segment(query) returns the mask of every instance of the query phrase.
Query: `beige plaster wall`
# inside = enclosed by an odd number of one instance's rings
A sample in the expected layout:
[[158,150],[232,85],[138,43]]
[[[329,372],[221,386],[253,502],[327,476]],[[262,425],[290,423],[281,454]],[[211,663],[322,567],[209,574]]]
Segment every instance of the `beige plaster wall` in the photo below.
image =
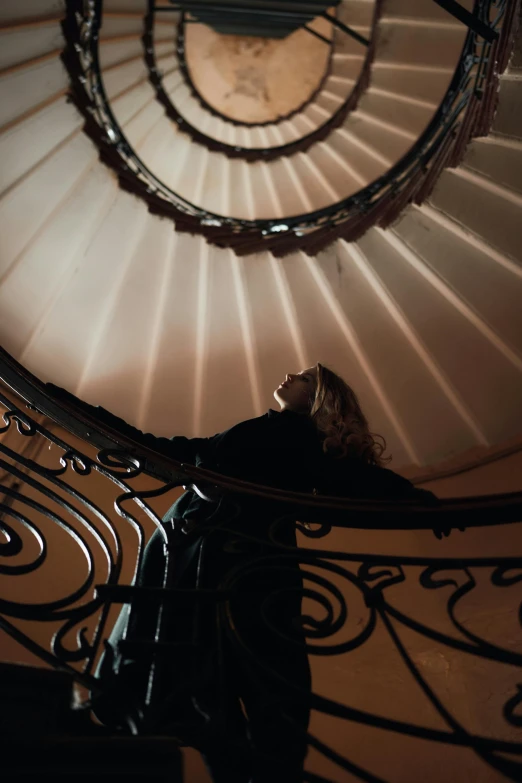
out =
[[463,496],[470,496],[511,492],[522,490],[522,447],[519,452],[457,475],[424,483],[421,486],[432,491],[441,498]]

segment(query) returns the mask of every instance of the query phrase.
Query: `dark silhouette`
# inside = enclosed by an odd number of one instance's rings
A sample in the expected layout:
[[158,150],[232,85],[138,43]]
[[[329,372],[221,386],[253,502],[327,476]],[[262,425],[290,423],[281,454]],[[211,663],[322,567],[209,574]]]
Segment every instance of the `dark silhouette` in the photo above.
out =
[[[215,783],[301,783],[306,752],[311,678],[303,631],[300,626],[302,579],[296,552],[295,520],[286,518],[274,525],[282,511],[268,501],[243,497],[239,506],[231,497],[218,497],[211,488],[193,485],[169,510],[162,521],[174,549],[174,575],[167,587],[217,590],[236,577],[228,604],[234,634],[212,600],[203,602],[178,594],[177,601],[164,605],[162,623],[164,651],[168,663],[162,672],[160,722],[192,745],[191,725]],[[102,408],[86,407],[103,422],[143,444],[177,460],[262,485],[289,490],[375,499],[416,499],[429,502],[437,501],[431,493],[415,489],[410,482],[382,466],[383,446],[371,432],[354,393],[337,375],[319,365],[296,375],[289,375],[273,394],[282,408],[235,426],[210,438],[160,438],[140,432]],[[97,673],[113,695],[95,705],[96,715],[107,724],[118,720],[118,708],[139,711],[148,687],[151,656],[135,653],[140,640],[153,641],[158,624],[158,604],[147,603],[122,610]],[[147,545],[137,584],[144,587],[164,587],[165,563],[163,536],[156,530]],[[294,553],[274,548],[271,537]],[[55,395],[69,394],[51,386]]]

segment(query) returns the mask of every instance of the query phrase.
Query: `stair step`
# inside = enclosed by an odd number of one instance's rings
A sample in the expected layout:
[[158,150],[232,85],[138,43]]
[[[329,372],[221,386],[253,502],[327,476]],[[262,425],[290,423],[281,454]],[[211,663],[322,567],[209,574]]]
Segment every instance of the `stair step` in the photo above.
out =
[[499,101],[498,107],[493,126],[493,130],[500,134],[517,138],[522,140],[522,75],[518,72],[513,72],[502,77],[500,86]]
[[0,756],[2,760],[2,783],[43,780],[50,776],[59,780],[94,780],[101,783],[122,779],[138,782],[161,781],[172,783],[182,780],[182,759],[178,741],[171,737],[161,737],[109,735],[105,728],[94,723],[86,716],[85,722],[77,720],[84,715],[73,709],[73,676],[67,672],[10,663],[0,663]]
[[0,24],[3,23],[11,24],[15,23],[39,21],[45,19],[56,16],[62,9],[63,3],[56,0],[26,0],[22,3],[18,0],[4,0],[0,5]]
[[[378,45],[378,59],[383,62],[401,63],[435,68],[448,67],[454,68],[459,58],[466,35],[466,26],[457,24],[449,26],[438,23],[434,24],[429,22],[422,24],[418,22],[412,23],[411,19],[400,19],[387,17],[380,20],[380,31]],[[411,18],[416,18],[416,12],[412,8]],[[435,6],[435,2],[431,2],[431,6]]]
[[509,70],[511,71],[522,70],[522,35],[520,35],[520,22],[519,24],[519,33],[516,37],[515,42],[513,53],[509,65]]
[[48,54],[63,49],[64,42],[58,18],[46,21],[42,21],[32,24],[25,24],[13,26],[0,31],[0,71]]
[[29,63],[8,70],[0,75],[0,127],[9,124],[30,110],[35,106],[49,100],[58,93],[65,91],[68,87],[68,76],[62,64],[56,56],[45,55],[45,56]]
[[476,237],[460,227],[443,214],[424,205],[420,208],[408,210],[394,227],[394,232],[442,279],[479,315],[482,321],[490,326],[507,345],[522,354],[522,270],[513,263],[494,252],[490,246],[480,242]]
[[[0,158],[2,162],[0,174],[0,195],[13,186],[25,176],[35,173],[38,167],[75,132],[80,132],[82,117],[72,111],[64,96],[52,103],[0,135]],[[21,143],[24,147],[24,155],[19,154]]]
[[499,136],[492,135],[490,136],[474,140],[467,149],[464,163],[465,167],[478,173],[493,181],[510,189],[517,193],[522,193],[522,141],[518,141]]
[[480,236],[487,243],[520,263],[520,196],[509,190],[500,187],[484,178],[462,169],[450,169],[443,172],[434,190],[430,201],[435,207]]
[[420,69],[418,66],[376,61],[372,69],[372,87],[382,90],[389,90],[410,97],[438,104],[448,87],[454,72],[454,68],[425,67]]
[[400,96],[384,91],[377,93],[370,89],[362,98],[359,104],[359,108],[382,122],[391,124],[416,137],[422,133],[435,113],[437,106],[416,103],[412,98],[411,102],[405,95],[403,100]]
[[104,10],[107,14],[109,12],[124,13],[145,13],[147,9],[147,0],[104,0]]
[[146,66],[141,58],[137,58],[128,61],[120,65],[116,65],[104,71],[104,84],[107,96],[111,101],[114,97],[130,87],[139,83],[143,80],[148,78],[148,74]]
[[345,24],[353,28],[367,27],[371,25],[374,11],[374,3],[366,0],[344,0],[336,7],[337,18]]
[[66,715],[71,708],[73,700],[73,683],[72,676],[66,672],[11,663],[0,663],[0,692],[2,696],[0,704],[0,738],[27,735],[35,736],[45,732],[51,734],[63,730]]
[[[80,180],[76,188],[68,194],[66,201],[38,236],[38,241],[29,245],[18,258],[18,262],[7,271],[0,289],[0,308],[4,347],[20,356],[30,352],[31,343],[39,327],[50,314],[60,289],[74,274],[75,266],[86,251],[116,196],[117,184],[102,167],[96,167]],[[31,316],[23,324],[15,319],[13,306],[22,292],[29,297]],[[75,226],[75,230],[64,235],[62,222]],[[28,290],[26,274],[32,279],[32,287]],[[48,275],[48,270],[52,265],[54,276]],[[55,252],[58,245],[61,253]]]
[[[386,16],[397,20],[414,17],[427,22],[440,23],[451,21],[451,16],[449,16],[447,11],[432,0],[395,0],[386,4]],[[461,0],[461,4],[468,9],[473,8],[473,0]]]
[[135,14],[124,15],[122,14],[104,13],[102,26],[100,30],[100,40],[106,37],[114,36],[135,35],[143,35],[143,19],[141,15]]
[[125,61],[135,57],[143,58],[143,48],[139,35],[129,37],[113,38],[108,38],[100,41],[99,50],[99,60],[102,73],[108,67],[117,65]]
[[[93,165],[96,159],[96,150],[84,135],[73,135],[40,165],[32,175],[21,180],[16,187],[7,193],[0,203],[0,218],[3,224],[1,268],[4,272],[29,243],[36,233],[43,228],[47,220],[51,219],[55,209],[60,207],[71,193],[75,186]],[[31,213],[31,221],[27,221],[27,213]]]
[[0,751],[2,755],[2,779],[4,783],[38,781],[45,779],[92,781],[98,783],[111,783],[115,780],[131,781],[135,783],[179,783],[183,781],[181,752],[176,739],[169,737],[102,736],[98,737],[41,737],[0,743]]

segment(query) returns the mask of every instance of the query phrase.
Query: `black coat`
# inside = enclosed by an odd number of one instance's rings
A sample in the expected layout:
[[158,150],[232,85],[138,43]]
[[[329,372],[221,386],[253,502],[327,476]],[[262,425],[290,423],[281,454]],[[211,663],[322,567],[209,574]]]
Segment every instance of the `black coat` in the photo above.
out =
[[[324,454],[316,427],[307,416],[286,410],[281,413],[271,410],[259,417],[242,422],[209,438],[159,437],[140,431],[103,408],[89,405],[59,387],[46,384],[51,393],[85,410],[105,424],[149,448],[176,460],[255,483],[290,490],[365,499],[415,500],[431,503],[437,500],[431,492],[415,488],[409,481],[390,470],[367,464],[356,458],[336,459]],[[193,494],[183,496],[169,510],[164,519],[200,517],[208,513],[208,503]]]
[[[191,464],[233,477],[271,487],[309,493],[375,500],[415,500],[421,503],[433,504],[438,501],[432,493],[414,487],[409,481],[390,470],[367,464],[356,458],[336,459],[324,454],[318,431],[309,417],[287,410],[280,412],[270,410],[262,416],[242,422],[209,438],[188,438],[180,435],[169,439],[140,431],[103,408],[86,404],[68,392],[51,384],[46,385],[52,394],[84,410],[105,424],[133,440],[180,462]],[[164,522],[183,520],[202,523],[216,512],[216,505],[202,499],[195,493],[186,492],[171,507],[163,518]],[[242,499],[242,507],[248,511],[235,520],[234,527],[242,532],[266,539],[271,519],[262,520],[268,506],[257,499]],[[185,571],[197,554],[199,542],[189,535],[186,542],[184,556],[179,560],[180,570]],[[292,524],[281,530],[283,543],[291,546],[296,544],[295,529]]]
[[[285,770],[280,774],[285,781],[301,780],[306,747],[305,734],[298,740],[291,737],[281,709],[305,732],[309,718],[310,670],[306,650],[296,620],[301,613],[302,576],[294,550],[277,550],[267,544],[273,521],[281,512],[266,500],[241,497],[239,514],[230,513],[235,501],[225,497],[220,503],[204,501],[196,493],[186,492],[169,510],[163,520],[165,527],[184,528],[196,521],[196,528],[174,549],[174,587],[191,588],[197,583],[204,587],[232,586],[231,609],[235,633],[262,664],[254,675],[247,660],[225,636],[226,707],[241,716],[240,697],[249,717],[253,747],[268,748],[280,744],[284,749]],[[289,411],[268,411],[265,415],[243,422],[210,438],[160,438],[139,431],[103,409],[88,406],[53,386],[50,391],[83,408],[115,430],[168,457],[240,479],[282,489],[358,498],[434,500],[434,495],[415,489],[410,482],[389,470],[367,465],[356,459],[336,460],[324,454],[318,430],[307,416]],[[121,649],[120,640],[153,639],[157,626],[157,610],[138,606],[129,619],[129,607],[123,608],[108,641],[107,653],[101,659],[97,672],[110,696],[99,699],[94,711],[105,723],[117,720],[112,711],[111,683],[116,681],[119,700],[123,694],[140,705],[149,675],[146,663]],[[178,601],[165,607],[166,641],[192,640],[195,626],[200,628],[196,648],[189,648],[215,662],[216,616],[208,606],[194,625],[193,605],[185,606]],[[211,665],[206,680],[199,677],[204,665],[195,666],[195,679],[188,678],[187,695],[183,703],[183,684],[191,667],[191,652],[187,660],[173,656],[161,680],[161,691],[176,688],[177,704],[192,703],[193,693],[209,713],[216,700],[212,683],[218,681]],[[157,530],[148,543],[137,580],[140,586],[162,587],[165,560],[162,537]],[[296,546],[295,520],[288,518],[277,530],[277,542],[292,548]],[[232,572],[241,576],[235,584],[226,581]],[[222,761],[222,750],[216,756],[214,773]],[[295,642],[288,646],[281,634],[289,635]],[[265,599],[276,595],[267,611]],[[246,542],[241,533],[258,541]],[[212,752],[207,748],[207,762],[211,762]],[[291,687],[288,692],[281,686],[284,681]],[[265,720],[268,703],[270,720]],[[265,667],[276,675],[275,681]],[[224,521],[226,530],[218,529]]]

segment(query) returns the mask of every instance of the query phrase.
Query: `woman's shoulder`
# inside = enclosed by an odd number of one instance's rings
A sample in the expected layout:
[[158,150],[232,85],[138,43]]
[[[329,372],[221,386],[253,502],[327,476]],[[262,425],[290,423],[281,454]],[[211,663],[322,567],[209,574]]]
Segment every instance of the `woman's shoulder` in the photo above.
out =
[[325,455],[324,466],[323,487],[326,494],[338,495],[346,497],[361,497],[373,499],[405,499],[418,500],[423,503],[437,500],[435,495],[429,491],[417,488],[407,479],[391,469],[367,463],[360,459],[351,457],[337,458]]
[[316,428],[309,416],[288,410],[280,411],[269,409],[266,413],[260,416],[240,422],[222,433],[223,436],[253,433],[280,434],[286,437],[291,436],[308,436],[312,433],[318,437]]

